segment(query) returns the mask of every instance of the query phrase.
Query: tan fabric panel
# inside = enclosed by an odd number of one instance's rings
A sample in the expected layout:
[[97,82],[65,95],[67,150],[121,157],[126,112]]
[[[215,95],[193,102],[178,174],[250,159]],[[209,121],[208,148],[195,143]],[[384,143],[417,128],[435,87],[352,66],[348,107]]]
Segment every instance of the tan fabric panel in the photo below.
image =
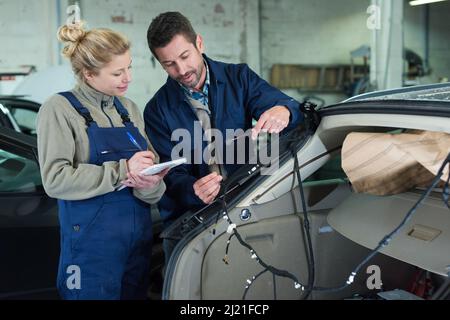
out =
[[[352,184],[356,192],[378,195],[388,195],[401,193],[418,186],[428,186],[437,173],[440,167],[450,151],[450,135],[446,133],[425,131],[416,131],[408,133],[394,134],[368,133],[350,133],[345,139],[342,150],[342,167]],[[448,176],[448,166],[441,179],[446,180]]]

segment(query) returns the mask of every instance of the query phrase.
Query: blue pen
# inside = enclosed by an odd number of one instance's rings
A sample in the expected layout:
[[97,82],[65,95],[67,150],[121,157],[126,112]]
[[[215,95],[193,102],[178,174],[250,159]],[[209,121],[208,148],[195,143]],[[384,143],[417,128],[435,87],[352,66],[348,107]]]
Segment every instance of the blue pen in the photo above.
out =
[[127,131],[127,136],[128,134],[129,139],[139,150],[143,151],[143,149],[135,139],[131,133]]
[[[143,149],[135,139],[131,133],[127,131],[128,132],[126,132],[129,138],[129,139],[133,144],[134,145],[140,150],[143,151]],[[120,191],[126,187],[125,185],[121,185],[121,186],[117,188],[117,191]]]

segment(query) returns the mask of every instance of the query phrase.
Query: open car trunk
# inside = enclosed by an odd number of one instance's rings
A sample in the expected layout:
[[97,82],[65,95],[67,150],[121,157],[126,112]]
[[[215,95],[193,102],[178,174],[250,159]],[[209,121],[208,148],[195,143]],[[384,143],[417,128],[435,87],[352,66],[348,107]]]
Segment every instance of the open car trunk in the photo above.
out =
[[[223,206],[218,202],[197,213],[188,213],[179,219],[171,229],[166,232],[166,236],[180,239],[166,269],[163,299],[243,299],[265,299],[302,299],[306,293],[289,278],[274,276],[268,271],[254,279],[264,269],[258,262],[258,257],[269,265],[293,274],[303,285],[307,284],[311,268],[300,191],[294,170],[294,158],[287,147],[281,157],[280,169],[270,176],[250,177],[239,184],[227,197],[228,218],[235,224],[243,240],[253,248],[253,253],[233,236],[229,221],[223,218]],[[450,133],[450,110],[435,114],[430,112],[425,115],[399,110],[385,113],[367,108],[350,113],[337,107],[322,111],[322,121],[313,135],[307,136],[297,131],[295,148],[298,157],[305,202],[309,216],[311,242],[314,255],[314,287],[332,288],[344,285],[354,269],[386,235],[394,229],[424,192],[416,189],[394,196],[377,196],[354,193],[348,180],[341,168],[341,147],[346,136],[352,132],[400,132],[406,129],[437,131]],[[330,291],[312,290],[307,299],[341,299],[359,297],[376,297],[377,292],[398,289],[409,291],[420,271],[428,271],[436,286],[442,283],[447,275],[450,262],[450,212],[436,193],[423,203],[412,218],[391,242],[361,268],[351,285],[342,290]],[[382,285],[380,290],[371,286],[373,270],[369,266],[379,266]]]

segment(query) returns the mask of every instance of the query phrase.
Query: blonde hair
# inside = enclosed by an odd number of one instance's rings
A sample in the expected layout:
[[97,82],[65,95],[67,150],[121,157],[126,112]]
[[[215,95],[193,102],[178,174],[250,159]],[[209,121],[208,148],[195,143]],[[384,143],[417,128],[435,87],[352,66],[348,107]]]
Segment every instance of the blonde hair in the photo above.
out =
[[110,62],[115,55],[121,55],[130,49],[130,43],[128,39],[119,33],[109,29],[101,28],[86,31],[83,26],[83,22],[80,23],[71,25],[64,25],[59,28],[57,34],[58,40],[64,43],[64,47],[62,51],[63,56],[70,60],[74,73],[80,80],[84,81],[83,70],[87,70],[97,74],[104,65]]

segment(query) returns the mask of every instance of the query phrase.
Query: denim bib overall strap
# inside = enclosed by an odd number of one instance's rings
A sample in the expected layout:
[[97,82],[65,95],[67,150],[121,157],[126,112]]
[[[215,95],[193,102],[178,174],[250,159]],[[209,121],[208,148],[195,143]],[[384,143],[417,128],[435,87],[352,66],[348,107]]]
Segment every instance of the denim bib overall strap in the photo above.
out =
[[[72,201],[66,200],[58,200],[61,237],[61,251],[57,284],[59,292],[64,299],[144,299],[149,281],[149,274],[152,239],[152,224],[149,205],[134,197],[131,188],[126,188],[120,191],[115,191],[89,199]],[[130,140],[128,134],[131,134],[143,150],[147,150],[147,142],[130,120],[126,110],[117,98],[114,98],[114,106],[121,116],[125,127],[116,127],[100,128],[92,118],[89,112],[71,92],[59,93],[67,98],[72,105],[86,121],[90,153],[89,163],[101,166],[104,162],[130,158],[139,150]]]

